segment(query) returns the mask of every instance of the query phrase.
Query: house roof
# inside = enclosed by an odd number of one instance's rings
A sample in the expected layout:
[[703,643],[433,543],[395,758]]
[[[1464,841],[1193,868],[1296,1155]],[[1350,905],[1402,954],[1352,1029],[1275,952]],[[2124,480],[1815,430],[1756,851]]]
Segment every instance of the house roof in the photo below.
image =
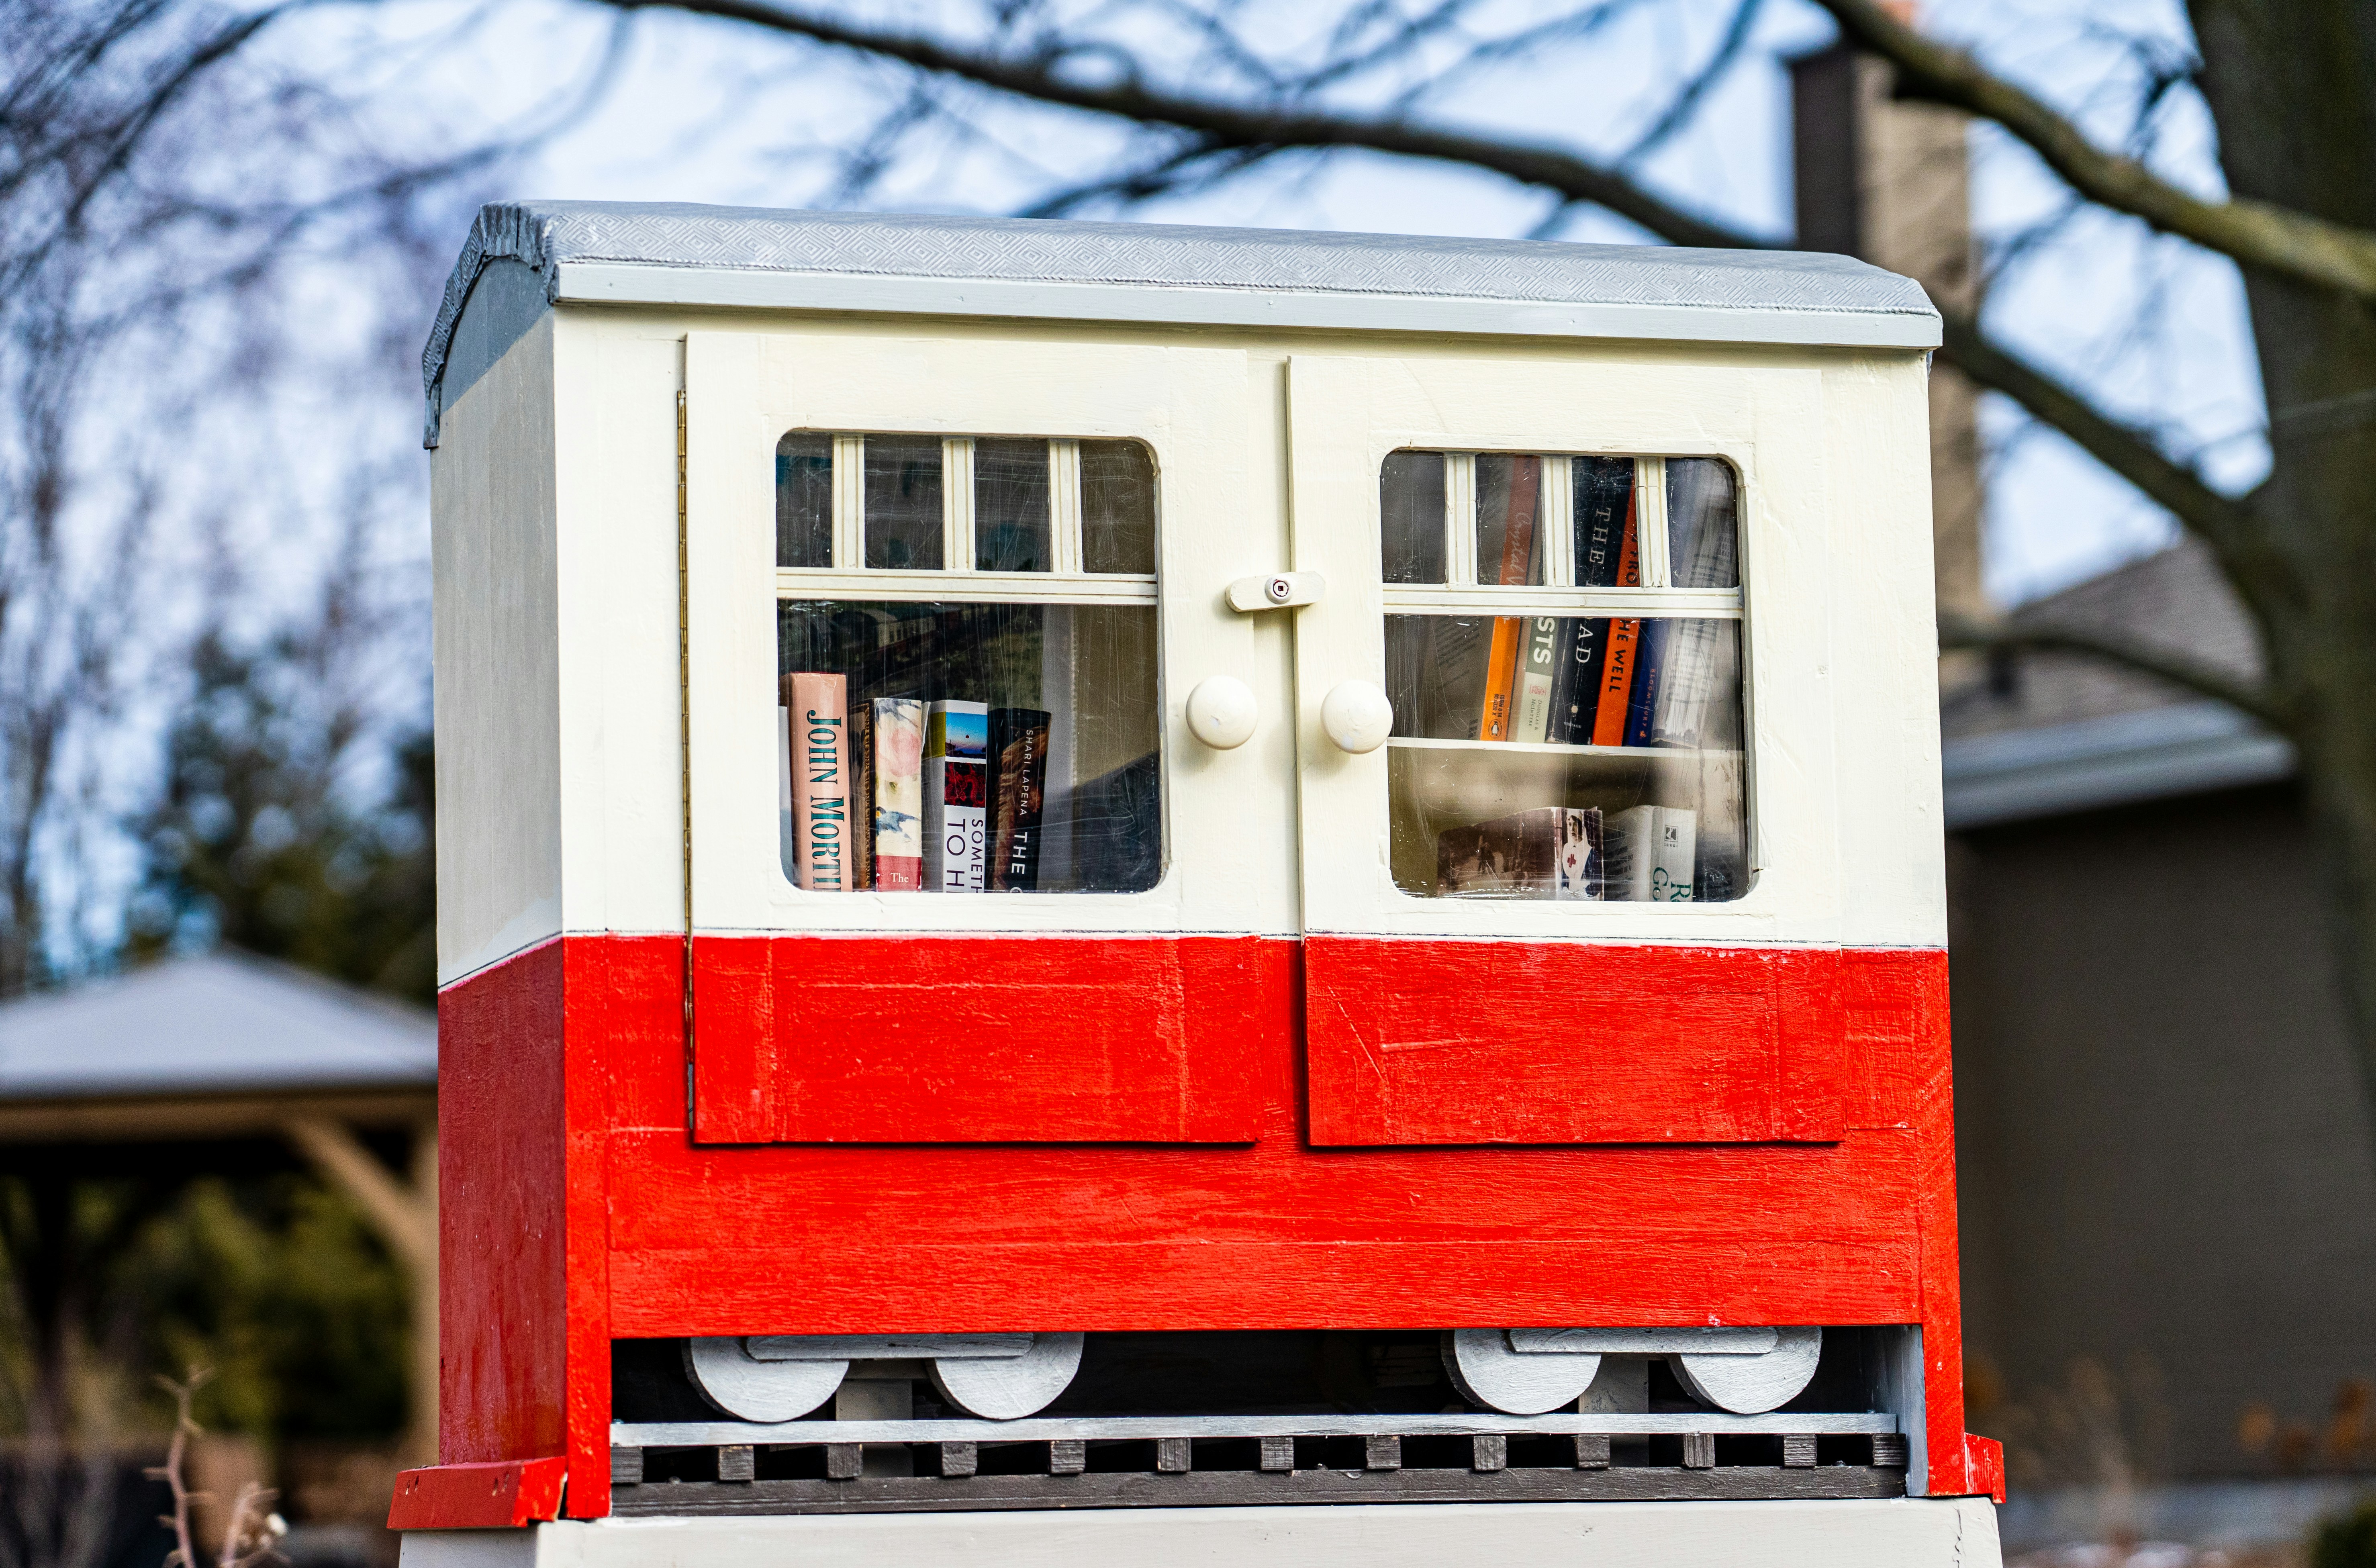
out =
[[250,956],[219,953],[162,962],[121,977],[0,1004],[0,1103],[75,1099],[434,1087],[436,1077],[436,1026],[434,1015]]
[[[2079,654],[2025,651],[1942,696],[1942,770],[1946,825],[1958,829],[2284,779],[2295,771],[2293,748],[2224,705],[2149,675]],[[2257,631],[2205,547],[2192,539],[2024,606],[2010,618],[2014,624],[2066,627],[2168,651],[2250,683],[2263,677],[2264,665]]]
[[[455,267],[422,356],[428,445],[436,445],[439,414],[550,304],[564,302],[873,312],[1385,331],[1433,331],[1929,348],[1940,342],[1939,317],[1919,284],[1847,256],[1823,254],[981,218],[820,212],[670,204],[528,201],[482,208]],[[490,324],[468,333],[462,321],[476,291]]]

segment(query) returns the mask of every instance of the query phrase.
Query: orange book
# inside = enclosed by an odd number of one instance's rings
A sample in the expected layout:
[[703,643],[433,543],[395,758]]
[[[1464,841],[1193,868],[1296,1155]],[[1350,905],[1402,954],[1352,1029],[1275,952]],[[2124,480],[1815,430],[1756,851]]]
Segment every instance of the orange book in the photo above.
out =
[[[1491,641],[1478,738],[1497,742],[1510,739],[1514,701],[1525,623],[1523,617],[1497,617]],[[1537,494],[1539,481],[1540,459],[1533,457],[1514,458],[1505,519],[1503,551],[1497,581],[1503,586],[1522,586],[1527,582],[1533,552]]]
[[[1625,734],[1640,626],[1639,618],[1612,618],[1609,623],[1603,673],[1591,740],[1594,745],[1622,745]],[[1636,519],[1633,500],[1629,498],[1615,586],[1636,587],[1640,584]]]

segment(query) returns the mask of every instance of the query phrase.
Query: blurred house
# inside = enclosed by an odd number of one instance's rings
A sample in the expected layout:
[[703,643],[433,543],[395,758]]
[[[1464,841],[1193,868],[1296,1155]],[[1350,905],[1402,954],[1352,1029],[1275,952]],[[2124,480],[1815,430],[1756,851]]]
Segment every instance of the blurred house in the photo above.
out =
[[[436,1377],[436,1028],[434,1016],[275,963],[226,951],[161,963],[110,980],[0,1004],[0,1173],[19,1181],[30,1208],[7,1261],[26,1314],[36,1364],[63,1378],[77,1311],[88,1306],[111,1256],[196,1178],[253,1176],[308,1168],[350,1198],[410,1279],[415,1331],[410,1369],[414,1449],[434,1440]],[[109,1235],[95,1238],[75,1221],[77,1190],[94,1180],[132,1186]],[[365,1493],[376,1483],[383,1509],[386,1473],[347,1486]],[[219,1443],[199,1460],[238,1465]],[[323,1561],[292,1537],[292,1559]]]
[[[1942,698],[1967,1375],[1977,1430],[2006,1436],[2017,1482],[2008,1545],[2085,1526],[2086,1510],[2049,1522],[2040,1488],[2145,1489],[2106,1526],[2191,1538],[2280,1536],[2351,1493],[2349,1485],[2266,1480],[2375,1469],[2376,1147],[2335,982],[2320,864],[2288,747],[2226,706],[2079,655],[1943,659]],[[1887,67],[1837,46],[1792,63],[1800,243],[1851,253],[1920,279],[1944,302],[1969,305],[1973,278],[1964,124],[1944,111],[1891,101]],[[2018,609],[2012,618],[2112,634],[2252,678],[2261,665],[2255,629],[2204,549],[2189,541]],[[1942,611],[1984,616],[1979,525],[1983,499],[1969,384],[1933,368],[1934,520]]]

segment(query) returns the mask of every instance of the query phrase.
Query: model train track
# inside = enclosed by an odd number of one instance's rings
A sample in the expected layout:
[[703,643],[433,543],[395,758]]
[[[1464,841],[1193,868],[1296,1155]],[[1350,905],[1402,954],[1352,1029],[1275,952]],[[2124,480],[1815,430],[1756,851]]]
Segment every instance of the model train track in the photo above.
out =
[[1003,1422],[974,1420],[625,1422],[612,1426],[613,1506],[622,1515],[691,1515],[1410,1502],[1884,1497],[1902,1494],[1907,1445],[1887,1413],[1722,1416],[1692,1411],[1627,1415],[1562,1412],[1536,1418],[1477,1415],[1039,1418]]

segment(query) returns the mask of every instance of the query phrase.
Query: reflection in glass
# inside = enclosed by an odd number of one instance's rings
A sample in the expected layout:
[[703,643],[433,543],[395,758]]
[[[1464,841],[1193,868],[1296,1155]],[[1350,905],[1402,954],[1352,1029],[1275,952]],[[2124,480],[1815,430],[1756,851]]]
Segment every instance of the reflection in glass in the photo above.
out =
[[[859,888],[1066,892],[1147,890],[1162,873],[1154,606],[785,601],[779,604],[779,671],[837,675],[847,715],[854,844],[851,881]],[[791,731],[788,723],[778,765],[787,875],[801,835],[791,817]],[[935,720],[946,742],[933,755]]]
[[936,437],[869,436],[864,441],[863,475],[865,564],[869,568],[936,570],[942,568],[944,527],[942,441]]
[[980,438],[973,445],[976,567],[984,571],[1047,572],[1051,569],[1049,451],[1045,440]]
[[833,436],[824,434],[795,432],[782,436],[776,452],[776,562],[782,568],[824,568],[831,566]]
[[1730,465],[1717,458],[1670,458],[1666,463],[1669,541],[1673,587],[1691,588],[1726,588],[1739,587],[1736,491]]
[[1156,572],[1156,494],[1151,454],[1142,443],[1128,440],[1084,440],[1078,444],[1081,478],[1084,568],[1090,573],[1151,575]]
[[1443,453],[1403,450],[1391,453],[1384,459],[1381,478],[1382,552],[1383,580],[1391,584],[1443,584],[1445,579],[1445,457]]
[[1515,586],[1543,583],[1544,551],[1538,526],[1543,461],[1538,457],[1481,454],[1475,457],[1477,572],[1479,584]]
[[[1748,887],[1740,623],[1731,619],[1390,614],[1385,623],[1386,669],[1396,720],[1389,754],[1394,878],[1404,891],[1421,896],[1729,901]],[[1495,657],[1497,626],[1513,619],[1523,628],[1515,662]],[[1492,743],[1496,714],[1507,715],[1509,743]]]

